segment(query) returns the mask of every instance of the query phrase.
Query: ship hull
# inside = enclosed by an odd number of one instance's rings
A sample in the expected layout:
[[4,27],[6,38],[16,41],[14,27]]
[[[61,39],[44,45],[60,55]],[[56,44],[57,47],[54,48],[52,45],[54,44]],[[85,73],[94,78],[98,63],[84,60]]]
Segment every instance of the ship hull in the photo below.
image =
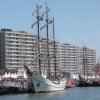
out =
[[66,88],[70,88],[75,87],[75,84],[71,81],[73,80],[68,80],[66,83]]
[[55,81],[49,81],[51,80],[41,77],[43,76],[37,75],[34,75],[30,76],[30,85],[29,86],[32,91],[36,93],[42,93],[53,92],[60,91],[64,90],[66,82],[66,80],[60,80],[59,82],[57,81],[53,82]]

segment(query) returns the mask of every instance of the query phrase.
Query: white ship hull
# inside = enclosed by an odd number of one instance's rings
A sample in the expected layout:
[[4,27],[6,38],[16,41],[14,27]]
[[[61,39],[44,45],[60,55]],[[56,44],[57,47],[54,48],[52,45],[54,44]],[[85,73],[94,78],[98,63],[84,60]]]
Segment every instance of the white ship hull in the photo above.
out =
[[64,80],[60,80],[58,83],[57,81],[55,82],[51,81],[48,79],[41,77],[43,76],[37,75],[31,75],[33,76],[29,76],[31,81],[30,82],[30,87],[32,91],[38,93],[36,92],[40,93],[41,91],[41,93],[46,92],[53,92],[60,91],[64,90],[66,82],[65,78]]

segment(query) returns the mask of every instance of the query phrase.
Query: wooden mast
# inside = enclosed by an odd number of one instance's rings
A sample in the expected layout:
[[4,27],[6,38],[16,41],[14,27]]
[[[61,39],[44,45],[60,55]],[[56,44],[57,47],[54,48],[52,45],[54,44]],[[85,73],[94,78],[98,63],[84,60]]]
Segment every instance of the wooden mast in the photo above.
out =
[[54,23],[54,16],[52,22],[53,20],[53,36],[54,48],[54,63],[55,73],[55,77],[56,79],[56,74],[57,74],[56,70],[57,70],[56,58],[56,54],[55,43],[55,36]]
[[49,24],[48,19],[48,7],[46,5],[46,25],[47,37],[47,52],[48,64],[47,63],[48,69],[48,77],[50,80],[51,77],[50,70],[50,66],[49,53],[49,39],[48,26],[48,22]]
[[34,25],[37,24],[38,30],[37,29],[38,34],[37,32],[38,36],[38,53],[39,61],[38,59],[39,69],[39,73],[41,76],[41,64],[40,51],[40,42],[39,44],[40,40],[40,25],[39,25],[41,20],[42,20],[39,15],[39,9],[42,7],[37,5],[36,8],[36,10],[34,11],[32,15],[34,15],[35,12],[37,12],[37,18],[36,16],[37,20],[32,26],[32,29]]
[[87,61],[87,51],[86,53],[87,49],[86,51],[86,46],[84,47],[83,45],[83,61],[84,73],[84,80],[85,82],[85,77],[86,75],[88,80],[88,74],[87,76],[88,72]]
[[40,52],[40,42],[39,44],[40,40],[40,31],[39,20],[40,20],[39,17],[39,8],[37,4],[37,20],[38,32],[38,49],[39,61],[39,73],[41,76],[41,65]]
[[84,71],[83,69],[84,73],[84,82],[85,80],[85,68],[86,70],[85,65],[85,57],[84,46],[83,47],[83,65]]
[[[49,60],[50,59],[50,54],[49,54],[49,32],[48,32],[49,31],[48,28],[49,28],[49,24],[51,24],[52,23],[52,21],[49,21],[49,19],[48,19],[48,12],[50,11],[50,8],[47,7],[47,5],[46,5],[46,11],[44,12],[43,13],[42,16],[44,16],[46,14],[46,20],[45,21],[46,21],[46,24],[44,26],[39,29],[41,30],[46,27],[47,59],[48,59],[48,61],[47,61],[47,67],[48,67],[48,78],[51,79],[51,73],[50,73],[50,60]],[[46,3],[47,4],[47,3]]]
[[88,66],[87,62],[88,64],[87,55],[87,49],[85,44],[85,53],[86,65],[85,63],[86,69],[86,73],[87,79],[88,81]]

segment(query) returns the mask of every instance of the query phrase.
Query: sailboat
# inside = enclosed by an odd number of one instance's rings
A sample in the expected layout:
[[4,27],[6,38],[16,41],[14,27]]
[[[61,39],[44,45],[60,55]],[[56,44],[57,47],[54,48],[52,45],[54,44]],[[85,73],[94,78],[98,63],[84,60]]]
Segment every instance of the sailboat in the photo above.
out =
[[88,78],[88,71],[87,58],[87,50],[86,46],[84,47],[83,45],[83,66],[84,70],[83,68],[84,74],[82,78],[79,74],[79,82],[78,86],[81,87],[88,87],[92,86],[92,80],[91,82]]
[[[38,47],[37,45],[38,49],[38,57],[37,61],[39,66],[39,71],[37,72],[31,72],[28,67],[27,64],[24,64],[25,69],[26,68],[28,76],[30,82],[29,83],[29,87],[32,91],[33,92],[38,93],[42,93],[53,92],[60,91],[64,90],[66,82],[66,79],[61,77],[59,73],[59,76],[57,76],[57,69],[56,58],[55,53],[56,55],[55,46],[55,41],[54,26],[54,17],[50,22],[48,18],[48,13],[50,9],[49,9],[46,4],[46,11],[42,13],[41,17],[39,14],[39,9],[41,9],[41,6],[38,6],[37,4],[36,9],[33,14],[33,16],[36,11],[37,13],[37,21],[35,23],[34,22],[32,26],[33,28],[36,23],[38,27],[38,45],[37,43]],[[41,40],[40,34],[40,24],[39,24],[41,20],[42,22],[43,18],[44,15],[46,15],[46,24],[42,27],[41,28],[42,29],[46,27],[46,35],[47,49],[46,47],[47,51],[46,49],[47,53],[47,57],[46,60],[42,61],[41,58],[40,44]],[[55,69],[54,75],[52,80],[51,77],[50,66],[50,62],[49,58],[50,60],[49,47],[50,43],[49,42],[48,27],[50,23],[51,24],[52,22],[53,28],[53,42],[51,43],[54,43],[54,57],[53,55],[54,59],[55,63],[53,64],[55,64],[54,71]],[[47,67],[48,75],[45,74],[47,73],[42,74],[41,63],[46,62],[47,59]]]

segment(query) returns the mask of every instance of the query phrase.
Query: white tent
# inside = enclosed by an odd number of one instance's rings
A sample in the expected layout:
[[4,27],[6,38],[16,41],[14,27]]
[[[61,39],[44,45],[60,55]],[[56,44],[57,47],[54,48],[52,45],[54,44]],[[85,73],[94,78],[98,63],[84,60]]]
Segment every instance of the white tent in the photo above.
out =
[[6,73],[1,77],[9,78],[7,77],[11,77],[11,74],[9,72],[8,74]]

